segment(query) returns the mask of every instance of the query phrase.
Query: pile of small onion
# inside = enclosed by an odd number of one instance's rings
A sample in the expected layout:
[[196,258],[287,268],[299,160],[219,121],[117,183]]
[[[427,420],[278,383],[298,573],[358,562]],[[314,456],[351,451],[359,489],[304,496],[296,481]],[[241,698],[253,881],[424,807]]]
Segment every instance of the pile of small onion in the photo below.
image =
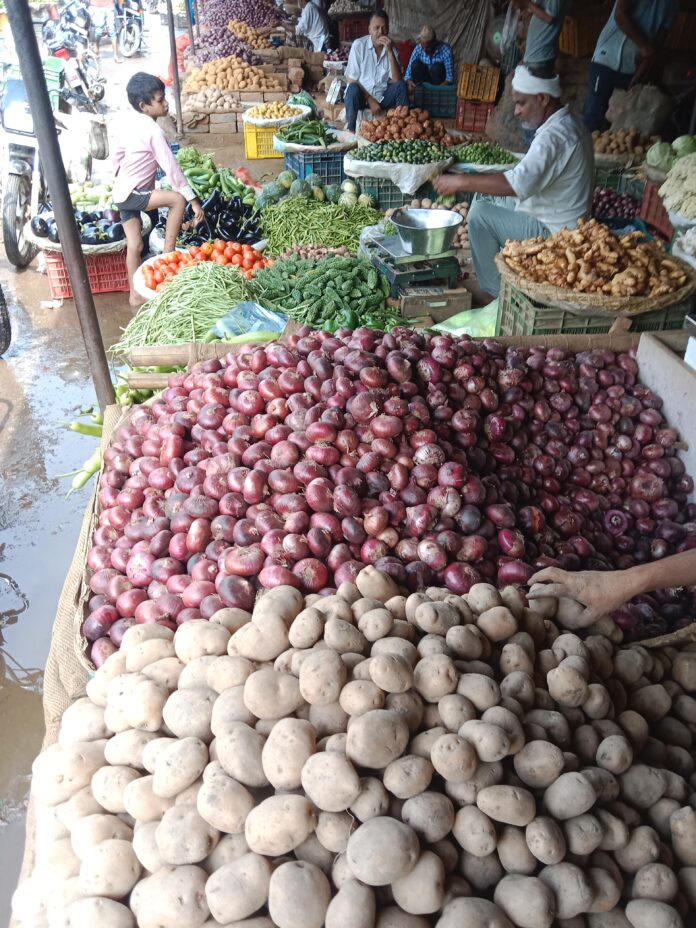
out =
[[[101,512],[88,558],[92,595],[83,629],[96,665],[117,647],[125,629],[135,622],[161,622],[173,628],[190,618],[208,618],[223,606],[251,609],[258,589],[290,584],[306,593],[329,592],[371,563],[412,591],[439,583],[460,594],[482,579],[501,585],[524,584],[536,567],[621,569],[696,546],[696,506],[686,503],[694,484],[676,453],[677,435],[663,420],[661,400],[639,381],[635,358],[601,349],[576,355],[558,348],[506,349],[493,340],[454,339],[400,328],[388,334],[366,329],[331,334],[303,329],[289,340],[196,364],[188,374],[172,375],[165,393],[149,407],[138,407],[107,449],[99,493]],[[622,618],[625,632],[655,633],[674,625],[693,604],[667,592],[638,602],[639,614]]]

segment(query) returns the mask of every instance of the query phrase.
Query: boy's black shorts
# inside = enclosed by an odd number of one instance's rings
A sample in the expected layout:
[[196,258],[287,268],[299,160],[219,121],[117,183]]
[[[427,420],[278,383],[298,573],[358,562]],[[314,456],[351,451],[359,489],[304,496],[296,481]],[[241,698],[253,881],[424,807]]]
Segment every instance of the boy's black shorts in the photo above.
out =
[[142,191],[138,190],[134,190],[123,202],[114,204],[121,214],[121,222],[136,218],[140,218],[140,213],[145,210],[152,194],[153,190]]

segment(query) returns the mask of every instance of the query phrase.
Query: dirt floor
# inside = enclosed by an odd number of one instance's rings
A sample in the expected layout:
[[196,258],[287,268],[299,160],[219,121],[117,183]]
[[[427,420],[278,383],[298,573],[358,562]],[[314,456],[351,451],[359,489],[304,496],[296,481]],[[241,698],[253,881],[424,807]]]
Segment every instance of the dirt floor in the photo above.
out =
[[[12,344],[0,362],[0,743],[4,749],[0,753],[0,924],[8,925],[11,895],[15,887],[23,853],[25,812],[31,766],[43,738],[42,679],[56,606],[76,541],[89,493],[88,488],[65,498],[71,481],[58,476],[78,468],[94,449],[96,440],[69,432],[60,421],[73,419],[80,408],[96,402],[75,305],[71,300],[51,309],[47,277],[38,271],[38,259],[21,273],[11,266],[0,248],[0,284],[8,302],[13,330]],[[118,66],[112,60],[111,49],[102,48],[102,70],[108,80],[106,102],[110,109],[125,109],[125,83],[136,70],[164,72],[168,46],[157,16],[149,16],[149,51]],[[95,302],[105,345],[113,344],[131,316],[126,293],[96,295]],[[235,168],[244,163],[242,136],[233,145],[211,149],[219,164]],[[277,173],[279,161],[246,162],[255,177]],[[108,176],[108,164],[96,162],[97,174]],[[203,139],[193,137],[191,141],[207,151]]]

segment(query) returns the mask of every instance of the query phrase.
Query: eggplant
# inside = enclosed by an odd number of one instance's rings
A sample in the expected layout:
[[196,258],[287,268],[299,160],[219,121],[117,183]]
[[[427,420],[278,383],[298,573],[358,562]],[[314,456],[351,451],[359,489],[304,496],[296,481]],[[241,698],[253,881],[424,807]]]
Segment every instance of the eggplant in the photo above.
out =
[[94,223],[84,224],[83,226],[80,238],[81,243],[85,245],[97,245],[102,244],[102,239]]
[[220,204],[221,200],[221,193],[219,188],[215,188],[208,198],[202,205],[202,209],[206,214]]
[[106,239],[109,243],[121,241],[125,238],[125,233],[122,225],[119,221],[111,225],[106,231]]
[[47,221],[36,215],[31,221],[31,230],[33,234],[39,237],[48,237],[48,226]]
[[60,240],[57,226],[54,219],[52,219],[47,221],[47,236],[49,240],[54,243],[59,243]]
[[81,210],[75,209],[74,212],[74,217],[77,224],[79,228],[86,220],[88,214]]

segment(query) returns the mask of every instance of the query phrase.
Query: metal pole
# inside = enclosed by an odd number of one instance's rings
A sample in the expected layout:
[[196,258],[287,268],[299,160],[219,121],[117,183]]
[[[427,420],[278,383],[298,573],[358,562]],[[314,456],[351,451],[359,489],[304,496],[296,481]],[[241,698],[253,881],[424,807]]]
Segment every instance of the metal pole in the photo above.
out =
[[198,0],[193,0],[195,16],[196,24],[195,22],[196,30],[196,34],[200,39],[200,14]]
[[191,12],[191,6],[192,0],[185,0],[185,6],[187,25],[188,32],[190,43],[190,47],[193,54],[195,54],[195,44]]
[[172,0],[167,0],[167,9],[169,37],[173,84],[176,106],[176,116],[177,138],[183,137],[183,125],[180,81],[179,76],[175,32],[174,16]]
[[115,395],[80,242],[50,101],[44,77],[43,66],[32,22],[29,4],[24,0],[7,0],[7,10],[17,54],[33,120],[34,129],[45,174],[82,333],[99,404],[102,409],[115,402]]

